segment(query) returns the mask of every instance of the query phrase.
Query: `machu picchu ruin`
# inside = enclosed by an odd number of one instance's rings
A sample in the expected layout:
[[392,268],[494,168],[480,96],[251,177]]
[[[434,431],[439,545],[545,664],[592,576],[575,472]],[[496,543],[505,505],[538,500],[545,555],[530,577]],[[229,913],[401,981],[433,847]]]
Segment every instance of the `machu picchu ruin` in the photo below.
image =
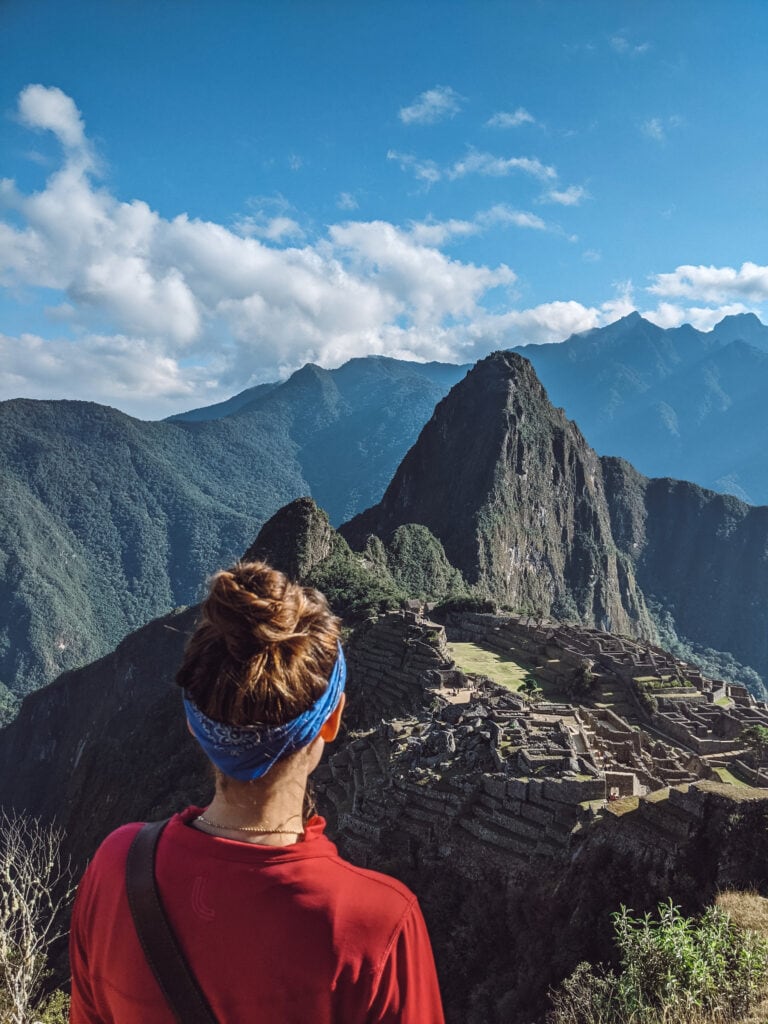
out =
[[[413,609],[376,616],[355,631],[347,647],[350,676],[349,741],[317,771],[318,795],[346,848],[360,863],[375,863],[384,848],[420,858],[450,858],[456,865],[477,863],[478,849],[511,876],[536,859],[575,848],[586,827],[628,797],[657,804],[697,782],[754,782],[754,755],[740,737],[749,724],[768,724],[768,708],[740,687],[712,679],[655,645],[591,628],[511,615],[451,611],[438,622]],[[473,646],[515,660],[524,679],[538,684],[514,688],[468,670],[454,658],[455,650]]]

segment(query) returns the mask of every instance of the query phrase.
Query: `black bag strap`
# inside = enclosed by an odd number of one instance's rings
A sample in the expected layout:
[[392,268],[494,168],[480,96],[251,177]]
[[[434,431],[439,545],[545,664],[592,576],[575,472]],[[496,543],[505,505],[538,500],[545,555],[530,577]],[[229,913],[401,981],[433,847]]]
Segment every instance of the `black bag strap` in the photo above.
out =
[[129,850],[126,865],[126,885],[129,907],[145,957],[169,1005],[180,1024],[217,1024],[216,1019],[186,960],[169,922],[159,897],[154,870],[156,849],[161,833],[167,824],[167,820],[145,824],[136,835]]

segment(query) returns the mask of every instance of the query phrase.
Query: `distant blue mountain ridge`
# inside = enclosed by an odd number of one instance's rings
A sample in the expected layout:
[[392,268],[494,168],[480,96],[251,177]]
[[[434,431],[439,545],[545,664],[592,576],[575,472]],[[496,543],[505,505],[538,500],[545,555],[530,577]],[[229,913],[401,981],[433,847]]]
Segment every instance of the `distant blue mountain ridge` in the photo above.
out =
[[[768,328],[752,313],[727,316],[708,333],[686,324],[676,328],[660,328],[635,312],[609,325],[574,335],[559,343],[517,346],[512,349],[531,361],[552,402],[577,422],[589,443],[600,454],[622,456],[647,476],[686,479],[722,493],[730,493],[751,504],[768,504],[768,409]],[[374,379],[362,369],[370,359],[393,378],[401,373],[415,373],[446,391],[464,375],[469,367],[441,363],[407,364],[384,357],[354,359],[332,373],[339,387],[348,388],[353,380]],[[198,421],[229,417],[262,406],[282,384],[268,383],[249,388],[226,401],[169,417],[173,421]]]
[[518,346],[513,350],[530,359],[552,402],[564,408],[568,417],[576,421],[592,447],[600,454],[622,456],[647,476],[684,479],[757,505],[768,504],[768,402],[768,329],[753,313],[725,317],[711,332],[701,332],[688,325],[664,330],[634,313],[610,325],[572,336],[558,344]]

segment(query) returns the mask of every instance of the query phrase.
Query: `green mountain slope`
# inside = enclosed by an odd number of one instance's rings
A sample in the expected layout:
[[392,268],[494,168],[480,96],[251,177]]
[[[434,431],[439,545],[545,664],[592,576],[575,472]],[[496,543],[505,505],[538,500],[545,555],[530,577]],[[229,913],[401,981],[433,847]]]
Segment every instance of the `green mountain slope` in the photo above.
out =
[[143,423],[106,408],[85,403],[17,401],[0,404],[0,473],[3,481],[0,516],[0,680],[18,693],[34,689],[62,670],[83,663],[111,648],[124,634],[155,615],[194,598],[204,577],[215,565],[235,557],[259,525],[279,504],[307,488],[284,432],[273,425],[254,423],[244,435],[225,422],[213,431],[170,424]]

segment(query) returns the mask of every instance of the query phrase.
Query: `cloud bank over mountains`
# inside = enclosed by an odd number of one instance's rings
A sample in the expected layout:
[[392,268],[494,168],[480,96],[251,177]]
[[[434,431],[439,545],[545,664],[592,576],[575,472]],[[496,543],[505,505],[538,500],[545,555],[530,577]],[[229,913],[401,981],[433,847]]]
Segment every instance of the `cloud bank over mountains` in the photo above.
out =
[[[23,193],[11,179],[0,182],[0,283],[17,299],[45,293],[50,330],[45,335],[0,336],[0,397],[78,397],[110,403],[139,416],[159,416],[221,398],[260,380],[277,379],[310,360],[331,368],[354,355],[384,354],[406,358],[469,362],[500,346],[561,340],[573,332],[603,325],[637,308],[664,327],[687,320],[706,330],[727,313],[757,308],[768,298],[768,268],[746,262],[741,268],[684,266],[657,274],[643,289],[648,299],[637,303],[631,285],[623,284],[599,306],[559,300],[515,309],[519,272],[503,263],[489,267],[459,260],[445,250],[454,240],[501,226],[512,231],[553,231],[541,216],[503,204],[479,211],[473,219],[433,220],[399,225],[382,220],[341,220],[314,237],[295,219],[278,210],[273,217],[243,217],[233,227],[180,215],[165,219],[142,200],[122,201],[103,184],[98,158],[74,100],[59,89],[31,84],[19,96],[17,118],[31,130],[52,132],[61,143],[63,158],[39,192]],[[434,172],[452,177],[523,172],[549,185],[548,202],[569,206],[588,197],[581,187],[558,188],[556,170],[533,159],[469,152],[460,162]],[[403,123],[427,124],[458,111],[463,99],[447,87],[427,91],[399,113]],[[355,209],[355,198],[346,192],[337,204],[347,215]],[[392,155],[417,173],[404,156]]]

